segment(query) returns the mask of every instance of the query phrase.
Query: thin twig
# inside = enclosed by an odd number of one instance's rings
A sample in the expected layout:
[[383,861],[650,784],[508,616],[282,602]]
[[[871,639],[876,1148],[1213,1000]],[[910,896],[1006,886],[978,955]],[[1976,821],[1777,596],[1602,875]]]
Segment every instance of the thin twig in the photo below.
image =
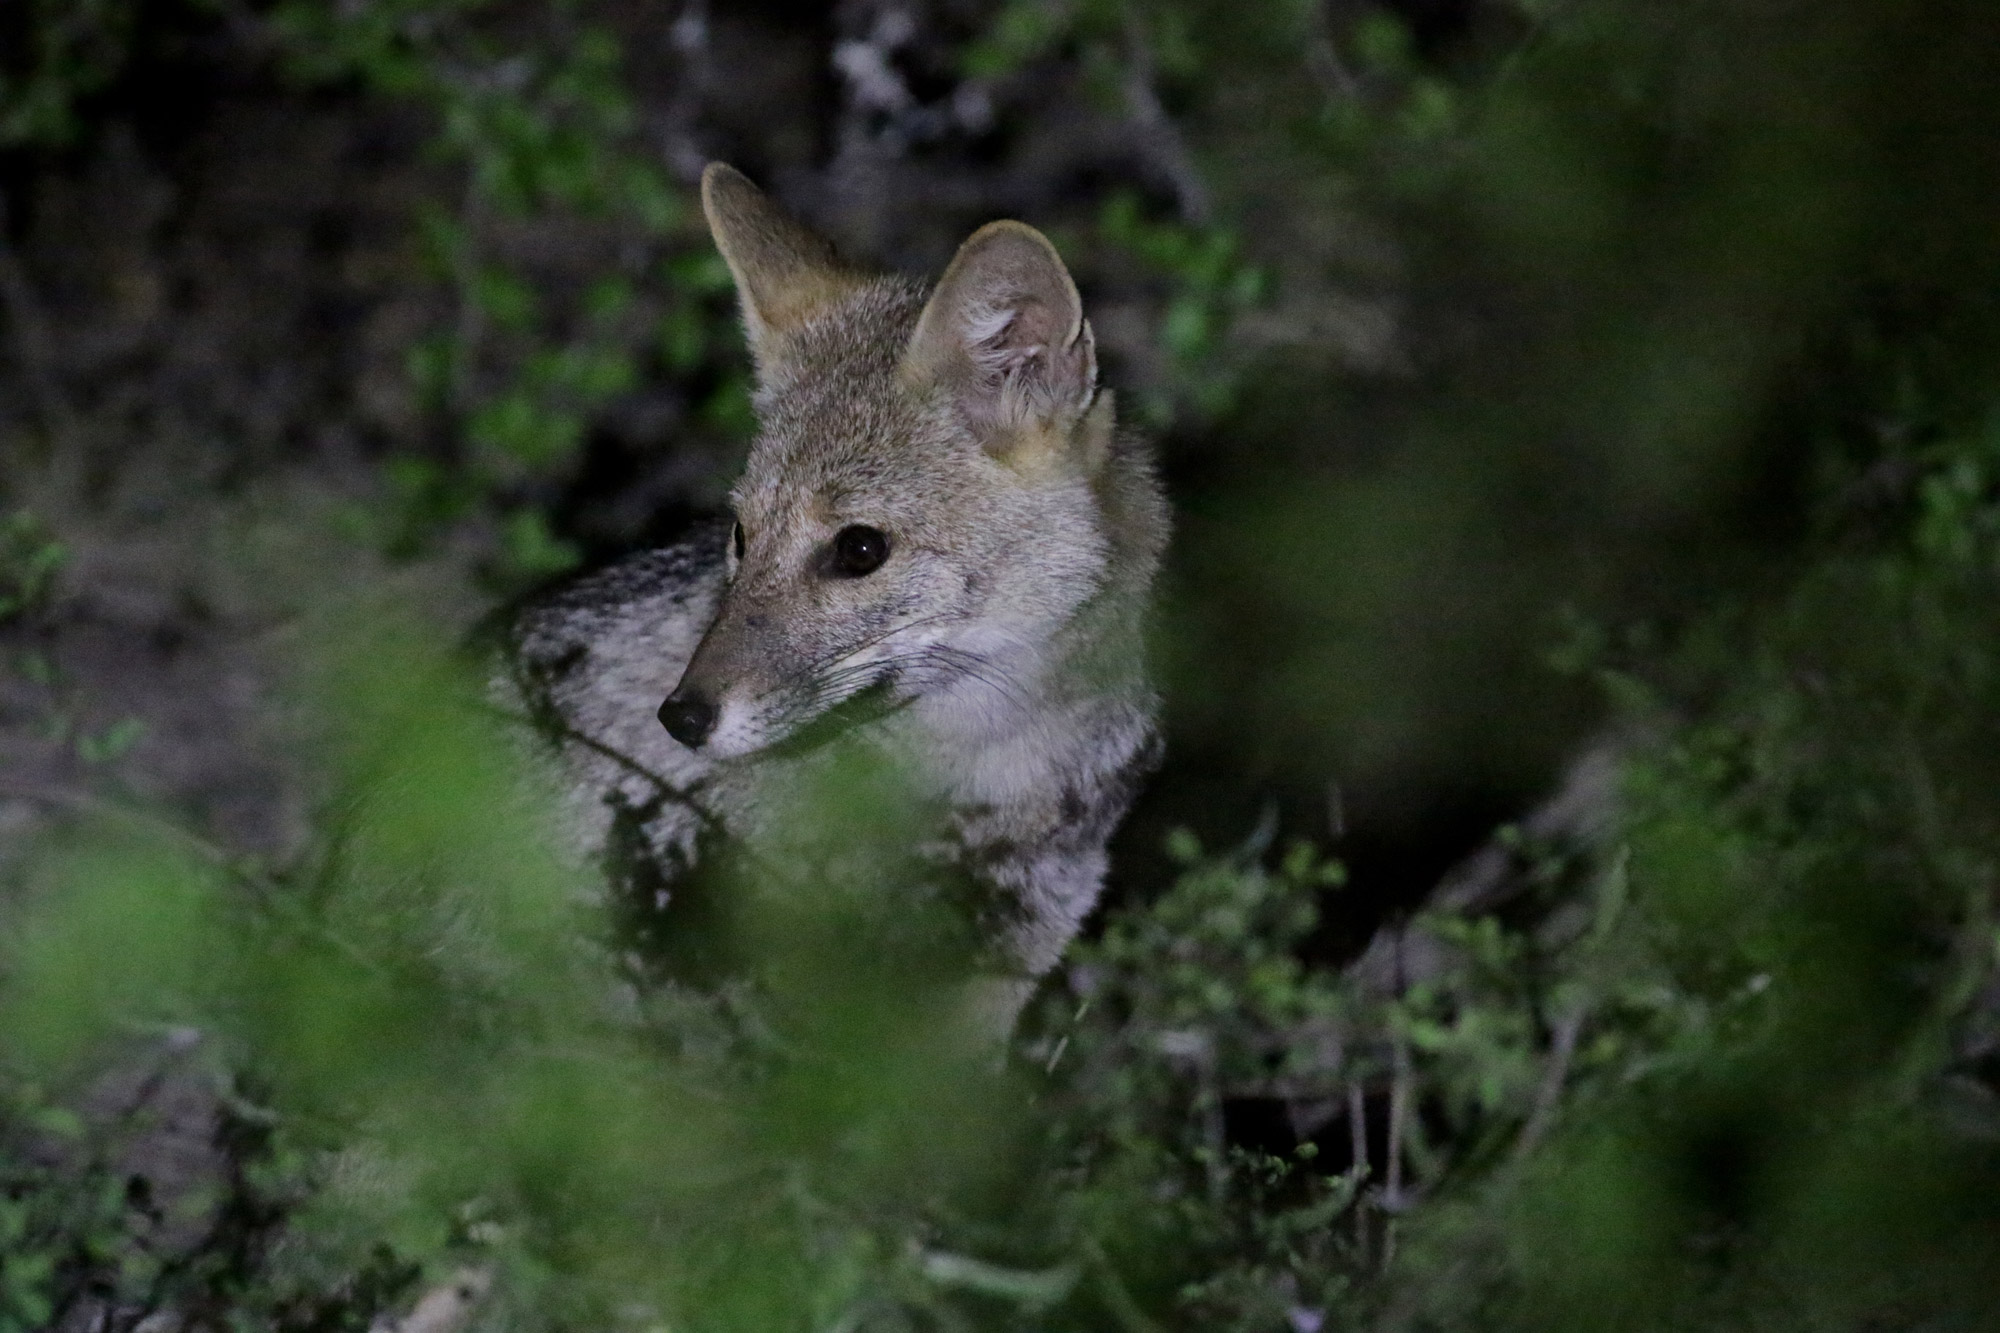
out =
[[1225,1163],[1227,1148],[1226,1126],[1222,1114],[1222,1095],[1216,1067],[1216,1053],[1212,1035],[1199,1029],[1164,1031],[1153,1038],[1161,1052],[1187,1062],[1197,1076],[1195,1106],[1202,1116],[1204,1135],[1204,1164],[1209,1197],[1218,1206],[1225,1197],[1227,1186]]
[[138,807],[121,804],[78,789],[0,779],[0,799],[23,801],[65,808],[80,813],[122,820],[166,836],[202,858],[238,876],[243,875],[240,859],[226,848],[164,817]]
[[1588,1004],[1579,1001],[1562,1015],[1553,1026],[1550,1050],[1530,1116],[1515,1144],[1512,1155],[1516,1162],[1524,1160],[1540,1142],[1553,1123],[1580,1033],[1588,1012]]
[[1342,58],[1335,40],[1326,4],[1322,2],[1314,5],[1312,32],[1307,44],[1304,63],[1308,72],[1329,98],[1344,101],[1359,101],[1364,91],[1361,79],[1350,69]]
[[[212,865],[239,884],[256,893],[265,907],[284,913],[294,925],[299,925],[303,906],[275,880],[250,868],[237,853],[163,816],[77,789],[0,780],[0,799],[22,800],[65,808],[80,814],[122,821],[168,839]],[[305,921],[303,927],[368,972],[379,974],[382,967],[351,941],[321,922]]]
[[[1044,1067],[1044,1074],[1051,1076],[1070,1044],[1071,1034],[1065,1032],[1057,1042]],[[1071,1020],[1073,1026],[1081,1023],[1091,1006],[1091,1001],[1087,996],[1079,1004]]]
[[1403,1149],[1409,1096],[1413,1075],[1407,1039],[1398,1034],[1393,1043],[1393,1072],[1390,1101],[1387,1155],[1385,1166],[1386,1204],[1392,1211],[1401,1207],[1401,1190],[1403,1174]]
[[1396,1237],[1396,1216],[1407,1206],[1403,1194],[1404,1142],[1413,1077],[1413,1069],[1407,1037],[1399,1032],[1393,1042],[1393,1075],[1390,1099],[1387,1156],[1382,1204],[1387,1217],[1385,1224],[1382,1265],[1386,1270],[1393,1262]]
[[[546,722],[537,712],[524,714],[500,705],[482,702],[476,706],[481,712],[532,731],[545,738],[575,743],[610,761],[653,786],[663,796],[681,803],[713,834],[726,835],[728,830],[721,818],[696,800],[692,790],[673,781],[617,748],[575,729],[551,710]],[[517,679],[516,686],[526,695],[525,685]],[[755,853],[745,849],[756,862]]]
[[693,185],[699,178],[709,158],[702,149],[698,127],[701,119],[703,94],[710,75],[709,26],[709,0],[686,0],[668,28],[677,75],[672,81],[673,90],[660,117],[661,128],[656,137],[673,173],[685,184]]
[[[1347,1095],[1353,1170],[1358,1171],[1357,1181],[1364,1181],[1370,1170],[1367,1145],[1366,1103],[1364,1090],[1360,1081],[1349,1082]],[[1357,1206],[1353,1211],[1355,1220],[1358,1259],[1363,1268],[1367,1266],[1369,1246],[1367,1210]]]
[[1325,793],[1326,818],[1330,841],[1338,841],[1345,837],[1347,830],[1347,818],[1343,791],[1338,781],[1329,779],[1326,784]]
[[1074,1260],[1038,1270],[1009,1268],[970,1256],[939,1250],[924,1250],[918,1258],[919,1270],[927,1280],[938,1286],[963,1289],[1003,1299],[1032,1309],[1053,1306],[1070,1296],[1083,1272]]
[[1195,225],[1206,225],[1213,215],[1209,194],[1182,134],[1165,109],[1154,86],[1155,72],[1149,38],[1137,7],[1128,3],[1123,9],[1128,64],[1125,91],[1128,112],[1151,151],[1150,155],[1173,189],[1182,220]]

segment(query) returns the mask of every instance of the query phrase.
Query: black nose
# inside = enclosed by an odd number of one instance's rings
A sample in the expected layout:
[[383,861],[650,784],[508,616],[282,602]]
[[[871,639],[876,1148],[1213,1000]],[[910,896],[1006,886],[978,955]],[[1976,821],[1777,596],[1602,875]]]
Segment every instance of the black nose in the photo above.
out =
[[691,694],[684,695],[677,691],[663,702],[657,715],[664,728],[677,740],[691,748],[699,748],[713,730],[717,717],[717,710],[713,704],[697,695]]

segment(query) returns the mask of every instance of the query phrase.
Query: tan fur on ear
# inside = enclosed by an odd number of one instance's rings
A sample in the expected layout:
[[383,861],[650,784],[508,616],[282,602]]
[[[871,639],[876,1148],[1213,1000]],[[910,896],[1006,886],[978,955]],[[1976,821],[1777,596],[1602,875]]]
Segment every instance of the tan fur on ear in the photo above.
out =
[[1038,230],[1016,221],[998,221],[983,227],[963,244],[927,304],[904,355],[901,371],[912,384],[943,387],[955,397],[968,422],[998,455],[1067,452],[1079,422],[1092,405],[1096,386],[1094,339],[1073,280],[1054,247]]
[[702,205],[714,239],[735,280],[749,341],[761,368],[781,356],[785,337],[823,308],[857,287],[861,278],[840,262],[830,243],[792,218],[740,172],[718,161],[705,168],[702,180]]

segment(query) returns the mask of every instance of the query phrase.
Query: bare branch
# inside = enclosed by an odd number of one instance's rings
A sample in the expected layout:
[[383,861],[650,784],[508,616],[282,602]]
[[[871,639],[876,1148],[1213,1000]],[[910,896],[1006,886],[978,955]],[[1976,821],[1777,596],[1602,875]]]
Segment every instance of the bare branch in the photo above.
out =
[[1312,33],[1307,44],[1304,60],[1307,71],[1330,99],[1349,101],[1359,100],[1364,94],[1362,80],[1345,62],[1339,52],[1326,4],[1318,3],[1313,6]]
[[[1357,1172],[1357,1182],[1365,1179],[1370,1170],[1368,1154],[1365,1092],[1359,1079],[1348,1084],[1347,1096],[1353,1171]],[[1353,1210],[1355,1221],[1357,1255],[1361,1266],[1366,1267],[1369,1249],[1367,1210],[1358,1207]]]
[[1531,1114],[1514,1146],[1513,1157],[1517,1162],[1525,1159],[1542,1140],[1553,1123],[1580,1033],[1588,1012],[1588,1004],[1579,1002],[1557,1020],[1552,1033],[1551,1046]]
[[1173,190],[1182,220],[1195,225],[1206,225],[1212,219],[1212,205],[1209,193],[1182,134],[1160,101],[1155,86],[1155,71],[1149,39],[1136,6],[1127,3],[1124,14],[1127,53],[1125,91],[1128,111],[1147,153]]

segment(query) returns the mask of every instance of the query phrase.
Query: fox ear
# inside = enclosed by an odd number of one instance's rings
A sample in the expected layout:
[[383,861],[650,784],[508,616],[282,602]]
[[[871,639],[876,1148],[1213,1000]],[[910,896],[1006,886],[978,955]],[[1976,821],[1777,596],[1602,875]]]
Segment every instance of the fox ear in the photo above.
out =
[[923,312],[902,362],[903,375],[915,385],[941,386],[955,397],[966,419],[995,455],[1062,452],[1096,394],[1094,340],[1075,285],[1053,245],[1038,231],[1019,222],[1001,221],[982,227],[959,250]]
[[762,370],[781,355],[785,339],[812,315],[856,286],[859,278],[841,264],[830,244],[787,214],[737,170],[719,162],[709,164],[702,176],[702,204],[713,238],[734,279],[751,348]]

